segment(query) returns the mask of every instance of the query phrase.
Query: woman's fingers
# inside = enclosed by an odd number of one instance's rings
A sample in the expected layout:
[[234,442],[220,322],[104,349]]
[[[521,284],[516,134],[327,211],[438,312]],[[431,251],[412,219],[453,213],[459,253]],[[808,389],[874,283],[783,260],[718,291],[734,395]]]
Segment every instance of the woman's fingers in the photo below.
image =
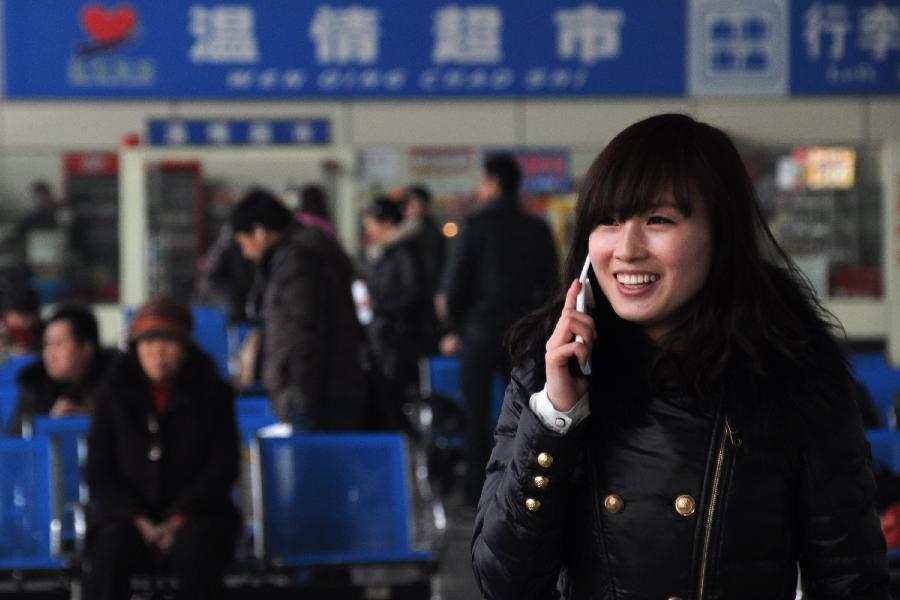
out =
[[562,369],[567,368],[568,361],[573,356],[577,357],[579,364],[584,364],[589,360],[590,354],[590,350],[588,346],[578,342],[573,341],[546,352],[545,361],[548,367],[554,367],[558,369]]
[[548,350],[570,342],[575,335],[580,335],[585,341],[586,345],[591,346],[596,336],[593,318],[589,315],[565,308],[553,332],[547,342],[546,349]]
[[575,309],[576,305],[577,296],[581,285],[580,281],[576,279],[570,285],[567,291],[564,302],[564,309]]

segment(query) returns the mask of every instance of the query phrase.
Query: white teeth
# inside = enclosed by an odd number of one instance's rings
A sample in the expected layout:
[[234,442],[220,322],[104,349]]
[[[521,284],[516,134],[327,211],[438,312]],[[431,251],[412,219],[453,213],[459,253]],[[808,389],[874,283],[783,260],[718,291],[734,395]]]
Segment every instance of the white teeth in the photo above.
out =
[[658,275],[652,274],[626,274],[618,273],[616,276],[617,281],[625,285],[640,285],[652,283],[658,280]]

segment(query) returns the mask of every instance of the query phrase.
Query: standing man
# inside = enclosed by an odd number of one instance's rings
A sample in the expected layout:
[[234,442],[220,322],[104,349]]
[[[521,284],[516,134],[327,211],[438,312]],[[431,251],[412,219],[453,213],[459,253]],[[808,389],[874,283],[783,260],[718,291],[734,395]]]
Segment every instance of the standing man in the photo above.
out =
[[365,391],[362,369],[362,330],[357,320],[351,292],[353,265],[337,242],[318,229],[299,224],[289,210],[268,191],[256,189],[249,192],[234,209],[231,221],[236,240],[244,256],[258,264],[258,283],[262,299],[260,304],[264,335],[262,381],[270,395],[274,411],[281,421],[306,430],[349,430],[358,428],[361,423]]
[[467,501],[474,506],[479,498],[491,445],[491,426],[489,422],[492,376],[499,371],[506,380],[509,376],[508,358],[502,338],[513,323],[548,300],[558,288],[558,264],[552,236],[546,224],[524,212],[519,206],[520,168],[510,155],[498,155],[486,159],[476,193],[479,206],[475,213],[467,219],[445,273],[444,285],[447,316],[452,333],[440,342],[444,350],[462,346],[462,389],[466,410],[465,449],[467,466],[465,488]]
[[438,319],[434,308],[434,299],[437,294],[445,259],[445,239],[436,221],[429,211],[432,196],[428,188],[418,183],[407,188],[405,192],[404,217],[413,233],[413,239],[419,261],[419,276],[423,299],[421,310],[421,327],[422,351],[427,354],[436,353],[439,327]]

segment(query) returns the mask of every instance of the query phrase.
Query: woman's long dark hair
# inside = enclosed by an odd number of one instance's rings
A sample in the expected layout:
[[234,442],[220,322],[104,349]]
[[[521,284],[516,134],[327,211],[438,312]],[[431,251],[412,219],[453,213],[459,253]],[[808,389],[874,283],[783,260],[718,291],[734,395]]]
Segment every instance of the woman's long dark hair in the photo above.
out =
[[[771,234],[762,214],[752,182],[733,143],[724,132],[682,114],[665,114],[642,120],[618,134],[593,162],[581,187],[576,207],[573,241],[564,269],[566,284],[577,278],[588,252],[588,236],[602,220],[613,216],[623,220],[654,208],[669,190],[680,210],[689,217],[695,200],[705,202],[711,228],[711,263],[705,284],[686,309],[684,319],[653,348],[640,328],[617,317],[595,280],[591,280],[598,306],[594,314],[598,335],[594,361],[611,361],[610,372],[617,375],[599,383],[599,392],[609,391],[610,380],[637,376],[645,380],[662,363],[674,368],[687,392],[702,400],[756,397],[790,395],[795,387],[816,398],[831,398],[849,385],[847,364],[831,333],[835,324],[816,299],[807,282]],[[563,302],[563,294],[555,302],[518,323],[510,336],[514,362],[520,362],[530,355],[542,369],[544,344],[559,317]],[[592,396],[598,379],[592,378]]]

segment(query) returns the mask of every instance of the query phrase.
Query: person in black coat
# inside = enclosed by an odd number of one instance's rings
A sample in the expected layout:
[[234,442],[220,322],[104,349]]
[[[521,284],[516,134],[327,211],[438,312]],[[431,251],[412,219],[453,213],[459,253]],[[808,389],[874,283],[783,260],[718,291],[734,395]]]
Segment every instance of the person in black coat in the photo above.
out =
[[419,183],[406,188],[404,202],[404,222],[409,224],[414,247],[419,264],[419,279],[423,297],[421,321],[420,325],[422,346],[422,353],[433,354],[437,352],[440,327],[439,321],[435,311],[434,300],[439,290],[440,279],[443,272],[446,254],[446,239],[430,210],[432,195],[428,188]]
[[95,393],[102,383],[111,364],[119,355],[118,350],[101,348],[99,343],[98,326],[94,315],[84,306],[70,305],[58,308],[46,323],[43,333],[42,360],[22,369],[17,378],[19,397],[7,431],[12,435],[30,434],[35,416],[46,415],[53,417],[87,414],[92,414]]
[[484,477],[484,468],[490,452],[490,415],[492,379],[497,373],[508,380],[509,366],[502,339],[513,323],[548,300],[559,284],[557,258],[552,236],[546,223],[526,213],[519,205],[521,171],[513,157],[498,154],[485,160],[477,194],[482,207],[464,223],[444,275],[443,287],[450,333],[441,341],[442,351],[453,351],[461,340],[461,385],[466,413],[464,448],[466,461],[465,493],[467,502],[473,507],[477,502]]
[[355,276],[353,264],[338,242],[318,228],[302,226],[274,195],[263,189],[250,190],[233,211],[231,221],[235,236],[244,256],[257,263],[257,290],[263,326],[263,358],[262,381],[271,398],[274,412],[282,422],[307,430],[352,430],[360,428],[365,400],[363,372],[363,331],[357,317],[350,287]]
[[381,414],[380,419],[376,416],[369,426],[398,429],[403,427],[402,405],[407,399],[410,387],[417,380],[417,360],[422,346],[421,327],[424,301],[419,260],[412,231],[401,226],[403,215],[397,203],[385,197],[377,197],[366,211],[363,222],[368,244],[366,248],[367,280],[373,315],[372,322],[367,326],[376,374],[376,402]]
[[88,517],[87,559],[85,565],[85,597],[92,600],[130,598],[130,577],[136,572],[169,572],[178,579],[178,598],[222,598],[224,566],[232,559],[241,521],[230,495],[239,471],[239,443],[231,388],[219,378],[212,360],[191,341],[192,319],[188,309],[168,299],[155,299],[141,307],[132,321],[129,352],[113,366],[108,384],[99,395],[87,440],[88,452],[85,473],[90,499]]
[[818,301],[767,229],[749,176],[727,134],[685,115],[654,116],[630,126],[612,140],[589,169],[576,206],[574,235],[566,267],[569,289],[543,310],[518,324],[513,335],[516,367],[506,394],[476,519],[472,549],[474,573],[486,599],[562,598],[594,600],[672,598],[707,600],[794,599],[799,579],[807,598],[889,599],[885,544],[874,508],[876,485],[848,367]]

